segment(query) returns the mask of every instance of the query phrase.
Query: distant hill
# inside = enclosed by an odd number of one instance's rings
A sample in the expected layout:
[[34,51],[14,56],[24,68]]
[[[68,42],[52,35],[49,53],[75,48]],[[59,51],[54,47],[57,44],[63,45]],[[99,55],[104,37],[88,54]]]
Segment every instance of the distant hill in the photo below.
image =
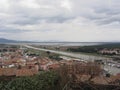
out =
[[13,40],[2,38],[0,38],[0,44],[11,43],[32,43],[32,41],[21,41]]
[[[0,44],[9,43],[40,43],[37,41],[21,41],[13,40],[2,38],[0,38]],[[39,41],[42,42],[60,42],[58,41]]]
[[12,40],[1,38],[0,39],[0,43],[17,43],[19,41]]
[[[48,43],[54,43],[58,42],[59,44],[59,42],[63,43],[64,41],[51,40],[49,41],[18,41],[20,40],[16,41],[18,40],[13,40],[2,38],[0,38],[0,43],[4,44],[5,43],[41,43],[39,42],[45,43],[43,42]],[[65,42],[66,42],[66,41],[65,40]]]
[[25,41],[13,40],[2,38],[0,38],[0,44],[11,43],[98,43],[109,44],[107,45],[115,44],[113,45],[118,44],[116,45],[120,44],[120,42],[76,42],[62,41],[53,40],[47,41]]

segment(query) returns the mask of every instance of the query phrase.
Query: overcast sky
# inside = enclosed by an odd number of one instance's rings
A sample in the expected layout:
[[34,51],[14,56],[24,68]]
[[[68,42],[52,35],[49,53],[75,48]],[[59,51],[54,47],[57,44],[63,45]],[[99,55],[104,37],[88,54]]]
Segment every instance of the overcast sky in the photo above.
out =
[[109,41],[120,41],[120,0],[0,0],[0,38],[4,38],[18,40],[47,41],[51,40],[60,41],[77,41],[82,42]]

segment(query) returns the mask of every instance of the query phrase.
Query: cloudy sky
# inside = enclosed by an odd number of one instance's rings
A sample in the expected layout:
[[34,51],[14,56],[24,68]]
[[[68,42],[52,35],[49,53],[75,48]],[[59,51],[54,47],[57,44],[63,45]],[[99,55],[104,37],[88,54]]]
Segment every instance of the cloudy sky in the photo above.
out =
[[45,41],[49,41],[53,40],[58,41],[74,41],[85,42],[106,41],[120,41],[120,0],[0,0],[0,38],[4,38],[18,40]]

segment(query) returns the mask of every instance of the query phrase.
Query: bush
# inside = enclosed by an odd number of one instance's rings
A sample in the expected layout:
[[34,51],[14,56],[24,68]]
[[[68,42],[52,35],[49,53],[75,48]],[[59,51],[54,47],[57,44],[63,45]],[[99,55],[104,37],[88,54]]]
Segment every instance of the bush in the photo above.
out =
[[9,82],[6,86],[7,90],[34,90],[35,86],[33,81],[31,81],[33,80],[29,78],[31,77],[22,77],[20,78],[16,78],[16,79]]
[[59,84],[58,82],[59,80],[59,75],[53,71],[49,71],[47,72],[42,72],[41,74],[30,77],[18,77],[14,79],[13,80],[6,83],[2,83],[1,81],[0,85],[0,90],[59,90],[57,89]]

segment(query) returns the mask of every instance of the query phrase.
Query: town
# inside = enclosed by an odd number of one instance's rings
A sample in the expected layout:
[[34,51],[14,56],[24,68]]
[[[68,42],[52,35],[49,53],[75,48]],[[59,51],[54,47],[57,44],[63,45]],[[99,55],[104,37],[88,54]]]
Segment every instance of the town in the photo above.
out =
[[[74,88],[72,89],[78,88],[77,84],[82,82],[83,83],[88,82],[97,85],[101,85],[106,86],[107,89],[109,85],[115,86],[118,88],[120,84],[120,73],[116,73],[114,74],[109,72],[108,69],[109,68],[105,68],[105,64],[109,64],[113,62],[110,60],[106,63],[101,60],[88,61],[71,57],[61,55],[53,54],[52,52],[48,51],[43,52],[29,48],[26,47],[21,45],[13,45],[15,46],[9,45],[3,46],[5,47],[1,47],[0,50],[0,77],[5,76],[10,78],[11,77],[17,77],[32,76],[40,74],[41,72],[54,71],[59,73],[63,79],[64,81],[66,78],[66,84],[69,80],[71,87],[69,87],[70,88]],[[70,85],[66,86],[63,87],[65,88],[69,88],[67,87]],[[120,67],[118,66],[113,66],[118,68]],[[94,87],[90,86],[88,86],[92,88]],[[98,87],[96,88],[101,88],[99,87]],[[103,89],[104,88],[100,89],[103,90]]]

